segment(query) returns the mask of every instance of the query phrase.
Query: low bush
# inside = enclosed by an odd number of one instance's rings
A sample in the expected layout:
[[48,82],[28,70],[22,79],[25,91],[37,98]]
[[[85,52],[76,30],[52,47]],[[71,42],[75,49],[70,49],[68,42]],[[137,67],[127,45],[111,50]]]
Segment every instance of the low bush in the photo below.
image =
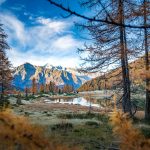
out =
[[150,129],[148,128],[142,128],[141,131],[143,135],[147,138],[150,138]]
[[94,127],[99,127],[99,124],[97,122],[93,121],[88,121],[84,123],[86,124],[85,125],[91,126]]
[[56,124],[51,127],[52,132],[53,131],[58,130],[68,130],[73,129],[73,127],[72,123],[59,123],[61,124]]
[[91,113],[87,112],[89,113],[79,113],[81,114],[77,113],[64,114],[60,114],[56,116],[59,118],[64,119],[93,119],[94,118],[98,120],[105,121],[105,122],[108,121],[108,117],[102,114],[95,113]]
[[[116,136],[120,139],[120,148],[123,150],[148,150],[150,147],[150,139],[146,138],[140,131],[140,129],[135,128],[133,125],[131,120],[129,119],[128,114],[124,114],[123,112],[118,112],[120,111],[115,110],[111,116],[111,120],[113,127],[113,131]],[[143,133],[146,133],[150,134],[148,132],[143,130]],[[147,136],[149,136],[148,134]]]

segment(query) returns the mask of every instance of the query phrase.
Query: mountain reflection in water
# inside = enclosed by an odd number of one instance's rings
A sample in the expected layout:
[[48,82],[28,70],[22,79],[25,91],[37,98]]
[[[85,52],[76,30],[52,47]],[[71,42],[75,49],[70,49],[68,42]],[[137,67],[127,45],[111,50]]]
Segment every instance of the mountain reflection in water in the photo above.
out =
[[78,97],[76,98],[72,98],[68,99],[67,97],[67,99],[63,98],[55,99],[52,100],[48,99],[44,100],[45,103],[50,104],[58,103],[63,104],[78,105],[84,106],[91,107],[103,108],[105,103],[106,106],[106,104],[111,102],[112,101],[108,100],[107,101],[103,99],[104,100],[100,99],[95,99],[87,97]]

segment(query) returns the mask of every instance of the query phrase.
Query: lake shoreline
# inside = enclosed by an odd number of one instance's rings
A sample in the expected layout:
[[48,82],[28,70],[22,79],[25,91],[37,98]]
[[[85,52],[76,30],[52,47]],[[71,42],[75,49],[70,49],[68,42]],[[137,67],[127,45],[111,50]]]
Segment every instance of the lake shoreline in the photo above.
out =
[[50,103],[50,104],[39,102],[41,103],[37,102],[36,103],[21,105],[19,107],[25,110],[34,110],[32,111],[36,110],[41,111],[47,110],[46,111],[58,110],[56,109],[61,110],[63,110],[77,112],[81,111],[88,112],[88,111],[95,112],[111,112],[111,110],[106,108],[102,108],[92,107],[77,105],[71,104],[66,104],[54,103]]

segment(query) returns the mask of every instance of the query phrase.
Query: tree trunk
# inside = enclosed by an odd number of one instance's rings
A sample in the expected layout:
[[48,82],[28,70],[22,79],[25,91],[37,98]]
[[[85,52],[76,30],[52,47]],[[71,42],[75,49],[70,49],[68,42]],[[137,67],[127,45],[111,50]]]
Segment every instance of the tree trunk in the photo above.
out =
[[[128,109],[127,112],[131,111],[130,112],[132,115],[132,108],[131,101],[131,97],[130,93],[131,95],[130,86],[131,85],[130,82],[129,68],[128,65],[128,52],[127,48],[126,33],[125,28],[123,28],[124,32],[124,52],[125,56],[124,56],[125,58],[125,62],[126,66],[125,64],[126,68],[126,79],[127,93],[125,99],[126,97],[126,103],[128,108],[126,109]],[[123,22],[124,24],[124,21]]]
[[[145,62],[146,78],[146,94],[145,109],[145,119],[148,119],[149,121],[150,117],[150,80],[148,76],[149,70],[149,60],[148,45],[148,36],[147,38],[148,34],[147,30],[145,27],[144,32],[144,38],[145,54]],[[146,26],[147,24],[147,12],[146,8],[147,10],[146,4],[146,0],[144,0],[144,25]]]
[[4,76],[2,72],[2,77],[1,90],[1,102],[3,102],[4,98],[4,83],[3,82]]
[[1,100],[3,100],[3,96],[4,92],[3,83],[1,85]]
[[[129,113],[132,114],[131,109],[130,92],[130,87],[129,72],[128,65],[127,50],[126,39],[125,32],[125,28],[123,27],[119,27],[120,33],[120,41],[121,57],[121,64],[122,70],[123,86],[123,93],[122,106],[123,110],[125,113]],[[118,9],[120,16],[119,14],[120,23],[122,24],[124,23],[124,19],[123,4],[123,0],[119,0],[119,9]]]

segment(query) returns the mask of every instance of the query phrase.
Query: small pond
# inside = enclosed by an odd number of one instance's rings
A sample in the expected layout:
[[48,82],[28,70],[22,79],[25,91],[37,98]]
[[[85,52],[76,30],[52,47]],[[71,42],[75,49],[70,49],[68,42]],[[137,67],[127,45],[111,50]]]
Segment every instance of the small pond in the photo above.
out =
[[106,104],[110,102],[109,98],[108,100],[104,99],[95,99],[91,98],[87,97],[89,98],[83,97],[78,97],[76,98],[68,98],[70,99],[66,98],[68,99],[63,98],[55,99],[52,100],[48,99],[44,100],[45,103],[50,104],[58,103],[63,104],[77,105],[91,107],[103,108]]

